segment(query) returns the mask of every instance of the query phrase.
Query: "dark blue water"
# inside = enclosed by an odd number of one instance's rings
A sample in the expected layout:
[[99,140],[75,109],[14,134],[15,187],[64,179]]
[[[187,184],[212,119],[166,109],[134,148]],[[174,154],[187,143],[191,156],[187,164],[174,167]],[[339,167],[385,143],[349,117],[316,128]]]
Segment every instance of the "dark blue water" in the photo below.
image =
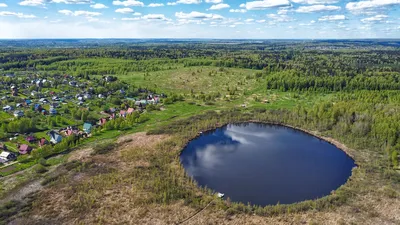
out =
[[188,174],[194,178],[200,186],[206,186],[217,192],[223,193],[233,201],[265,206],[278,203],[285,204],[314,199],[328,195],[347,181],[355,164],[352,158],[348,157],[345,153],[333,145],[303,132],[289,128],[281,126],[252,123],[229,125],[210,132],[205,133],[188,144],[181,154],[181,161]]

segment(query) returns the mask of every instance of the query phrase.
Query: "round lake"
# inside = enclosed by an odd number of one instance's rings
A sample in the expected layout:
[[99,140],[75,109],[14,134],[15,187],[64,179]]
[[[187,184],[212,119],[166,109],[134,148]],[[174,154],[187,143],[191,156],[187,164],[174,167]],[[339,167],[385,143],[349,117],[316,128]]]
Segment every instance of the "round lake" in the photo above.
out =
[[182,152],[180,158],[182,164],[189,175],[194,178],[200,186],[205,186],[217,192],[223,193],[233,201],[265,206],[279,203],[285,204],[314,199],[328,195],[334,190],[344,184],[351,175],[352,169],[355,165],[354,160],[333,145],[301,131],[282,126],[253,123],[231,124],[203,134],[189,143]]

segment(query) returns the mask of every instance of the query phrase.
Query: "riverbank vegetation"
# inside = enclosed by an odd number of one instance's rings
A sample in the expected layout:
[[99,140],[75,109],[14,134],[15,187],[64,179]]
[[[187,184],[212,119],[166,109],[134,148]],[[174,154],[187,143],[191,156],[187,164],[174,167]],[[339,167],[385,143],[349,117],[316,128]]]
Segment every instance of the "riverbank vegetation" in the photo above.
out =
[[[54,119],[56,124],[68,125],[75,121],[98,120],[109,107],[124,109],[135,104],[130,97],[141,95],[141,91],[148,90],[168,96],[156,105],[149,105],[125,117],[116,118],[92,130],[92,137],[85,139],[65,138],[59,145],[34,149],[24,164],[15,164],[23,167],[6,170],[0,180],[2,201],[5,205],[0,210],[0,217],[5,222],[13,221],[22,224],[94,223],[113,224],[129,223],[152,224],[176,224],[208,205],[205,210],[190,221],[195,224],[236,223],[275,224],[283,223],[374,224],[399,224],[400,188],[399,155],[400,151],[400,68],[398,63],[399,49],[391,44],[355,42],[323,42],[241,43],[229,45],[217,43],[174,43],[105,45],[83,48],[31,48],[26,46],[0,49],[0,81],[7,85],[25,74],[54,77],[66,74],[86,82],[99,82],[99,87],[94,88],[95,94],[123,89],[128,94],[115,96],[92,102],[87,107],[91,113],[84,118],[82,107],[77,107]],[[293,204],[261,207],[218,199],[211,190],[199,187],[185,172],[179,161],[180,152],[188,142],[202,132],[231,123],[250,121],[289,125],[342,144],[341,148],[354,158],[357,166],[348,182],[327,197]],[[37,124],[2,113],[0,119],[5,122],[0,131],[5,137],[21,128],[25,132],[33,132],[45,126],[45,122]],[[108,76],[117,79],[116,87],[99,81]],[[64,91],[74,93],[75,89],[66,87]],[[18,199],[7,198],[12,192]],[[8,99],[3,102],[9,104],[13,101]]]

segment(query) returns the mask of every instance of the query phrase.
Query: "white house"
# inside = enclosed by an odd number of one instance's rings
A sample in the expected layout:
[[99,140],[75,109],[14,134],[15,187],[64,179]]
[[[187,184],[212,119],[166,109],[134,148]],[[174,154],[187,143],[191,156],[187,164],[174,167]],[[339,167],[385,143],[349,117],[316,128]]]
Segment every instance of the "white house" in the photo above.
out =
[[13,111],[15,112],[13,113],[15,117],[20,118],[18,117],[23,117],[24,116],[24,112],[19,110],[15,110],[17,111]]

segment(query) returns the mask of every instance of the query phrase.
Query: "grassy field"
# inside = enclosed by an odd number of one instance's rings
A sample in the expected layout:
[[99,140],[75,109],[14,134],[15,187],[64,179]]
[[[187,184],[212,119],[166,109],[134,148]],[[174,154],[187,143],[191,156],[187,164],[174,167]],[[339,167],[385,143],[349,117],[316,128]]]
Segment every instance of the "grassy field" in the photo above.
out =
[[[210,190],[198,187],[194,181],[187,177],[179,161],[179,154],[184,145],[200,131],[206,130],[227,122],[238,120],[243,116],[247,121],[270,116],[268,112],[253,115],[253,111],[294,109],[299,106],[312,109],[319,102],[337,103],[338,99],[335,93],[284,92],[276,90],[267,90],[263,79],[257,75],[260,71],[244,69],[209,67],[184,67],[179,64],[171,64],[156,72],[130,72],[118,74],[118,78],[132,85],[153,89],[161,93],[183,95],[185,100],[163,105],[162,109],[142,113],[147,120],[141,123],[136,123],[128,129],[120,130],[103,130],[82,141],[79,146],[60,156],[53,157],[40,164],[1,180],[0,195],[4,196],[10,193],[21,193],[23,185],[39,182],[41,190],[32,198],[22,198],[11,207],[0,210],[3,216],[9,214],[15,224],[176,224],[208,205],[207,209],[187,224],[385,224],[395,224],[400,222],[399,199],[396,183],[383,178],[377,166],[363,165],[354,171],[353,176],[347,184],[331,195],[315,201],[308,201],[297,204],[270,206],[265,208],[234,203],[217,199]],[[364,157],[373,157],[373,153],[355,150],[355,160],[364,163]],[[240,113],[224,117],[224,114],[215,115],[211,119],[206,117],[214,112],[223,112],[237,108]],[[92,66],[101,65],[97,60],[85,59],[79,62]],[[164,133],[155,135],[146,135],[146,132],[164,128]],[[107,63],[120,65],[120,60],[111,60]],[[29,208],[19,214],[16,209]],[[207,115],[200,120],[196,115]],[[68,68],[68,62],[62,63]],[[165,130],[171,128],[170,132]]]

